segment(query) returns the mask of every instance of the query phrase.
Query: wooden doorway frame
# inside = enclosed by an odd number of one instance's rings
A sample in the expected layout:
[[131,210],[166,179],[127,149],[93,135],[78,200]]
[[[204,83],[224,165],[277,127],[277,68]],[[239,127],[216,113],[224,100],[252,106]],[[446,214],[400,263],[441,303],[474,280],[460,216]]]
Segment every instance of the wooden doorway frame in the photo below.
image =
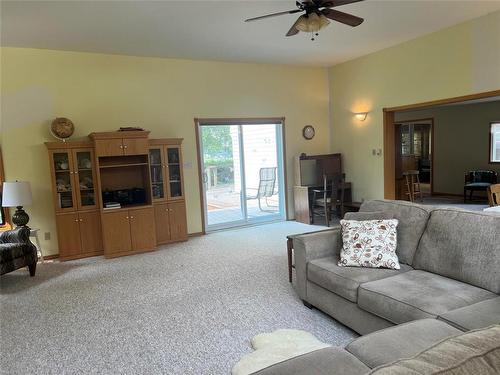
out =
[[394,107],[383,108],[383,128],[384,150],[384,195],[385,199],[396,199],[395,163],[396,156],[395,143],[395,112],[423,109],[427,109],[436,106],[447,104],[458,103],[491,97],[500,96],[500,90],[495,90],[486,92],[450,98]]
[[206,227],[204,211],[205,203],[205,199],[203,185],[203,175],[201,158],[200,129],[201,124],[206,125],[241,125],[264,124],[271,124],[282,123],[282,132],[283,169],[284,189],[283,195],[285,214],[285,220],[289,220],[288,197],[288,192],[287,171],[285,117],[277,117],[225,118],[198,118],[194,117],[194,119],[197,153],[198,175],[202,229],[202,234],[206,234]]

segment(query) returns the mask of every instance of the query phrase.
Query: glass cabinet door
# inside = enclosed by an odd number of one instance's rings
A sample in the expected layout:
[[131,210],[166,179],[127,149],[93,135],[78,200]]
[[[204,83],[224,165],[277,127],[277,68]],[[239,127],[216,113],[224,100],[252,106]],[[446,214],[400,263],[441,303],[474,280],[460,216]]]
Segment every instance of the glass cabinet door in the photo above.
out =
[[75,188],[78,207],[81,209],[89,209],[97,207],[97,199],[95,191],[95,176],[93,154],[92,150],[74,150],[73,153],[75,177]]
[[181,158],[180,147],[176,146],[166,146],[166,155],[168,178],[168,184],[169,198],[174,199],[179,199],[183,198],[182,176],[181,173]]
[[55,151],[51,153],[54,174],[53,179],[54,179],[53,183],[55,188],[56,211],[70,211],[75,209],[74,189],[73,182],[72,154],[68,151]]
[[165,191],[164,176],[163,172],[164,164],[162,156],[162,148],[152,148],[149,150],[150,166],[150,174],[152,189],[152,196],[153,200],[163,200],[165,197]]

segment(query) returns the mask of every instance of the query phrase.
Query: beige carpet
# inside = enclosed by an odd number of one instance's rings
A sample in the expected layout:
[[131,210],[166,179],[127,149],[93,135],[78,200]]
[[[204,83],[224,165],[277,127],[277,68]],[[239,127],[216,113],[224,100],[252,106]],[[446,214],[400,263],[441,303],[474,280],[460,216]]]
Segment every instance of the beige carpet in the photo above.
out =
[[153,253],[108,260],[99,257],[77,261],[39,265],[36,277],[30,278],[25,269],[1,276],[0,368],[4,374],[229,374],[232,367],[242,356],[252,351],[249,340],[257,334],[283,328],[300,329],[311,333],[323,342],[334,345],[344,345],[356,335],[319,311],[306,309],[297,297],[287,279],[285,235],[309,231],[314,227],[288,222],[217,233],[192,239],[188,242],[167,247]]

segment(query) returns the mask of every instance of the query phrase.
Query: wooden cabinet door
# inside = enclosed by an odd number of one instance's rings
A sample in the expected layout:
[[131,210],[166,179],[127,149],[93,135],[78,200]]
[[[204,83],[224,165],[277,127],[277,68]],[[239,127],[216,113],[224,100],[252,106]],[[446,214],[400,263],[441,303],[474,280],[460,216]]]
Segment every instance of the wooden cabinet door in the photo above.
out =
[[187,225],[185,203],[183,202],[173,202],[168,204],[169,208],[170,230],[170,234],[171,240],[181,240],[187,238]]
[[115,212],[106,212],[101,215],[102,225],[102,229],[104,248],[104,255],[110,255],[117,253],[131,251],[132,247],[130,231],[130,222],[128,210],[122,210]]
[[79,210],[90,210],[98,208],[98,196],[96,193],[97,179],[95,167],[94,153],[92,149],[81,148],[83,149],[73,149],[72,152],[73,167],[75,184],[76,204]]
[[147,138],[125,138],[121,141],[123,141],[123,147],[124,155],[141,155],[149,153],[149,142]]
[[164,201],[167,195],[165,186],[165,167],[163,151],[163,147],[159,146],[155,147],[150,147],[149,152],[149,157],[150,173],[152,192],[152,201]]
[[132,250],[149,250],[155,248],[156,244],[156,236],[154,218],[155,220],[154,207],[147,208],[130,210],[129,209],[130,217],[130,228],[132,244]]
[[169,206],[168,204],[167,204],[159,204],[154,207],[155,213],[156,236],[158,244],[165,243],[169,241],[171,237],[170,234]]
[[81,247],[83,253],[91,253],[103,251],[103,247],[101,226],[100,213],[97,211],[93,212],[83,212],[79,213],[79,221],[81,240]]
[[181,147],[176,145],[174,146],[165,146],[165,163],[166,169],[165,178],[167,186],[168,200],[180,200],[184,199],[183,175],[182,164],[182,158]]
[[74,165],[72,152],[69,150],[55,150],[49,152],[50,164],[51,172],[52,176],[53,194],[56,212],[71,212],[76,211],[77,207],[76,199],[74,171],[73,167]]
[[123,143],[121,138],[113,138],[111,139],[100,139],[95,141],[95,152],[97,157],[106,156],[120,156],[124,155],[124,148]]
[[62,214],[56,215],[57,234],[59,249],[59,255],[61,259],[78,256],[81,252],[81,242],[78,213],[71,213],[69,214]]

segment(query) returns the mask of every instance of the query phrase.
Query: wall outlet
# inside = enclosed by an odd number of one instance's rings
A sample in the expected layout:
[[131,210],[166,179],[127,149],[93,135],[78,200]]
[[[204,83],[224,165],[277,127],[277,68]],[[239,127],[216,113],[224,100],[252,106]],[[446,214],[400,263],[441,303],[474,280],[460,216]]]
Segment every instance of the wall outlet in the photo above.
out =
[[44,239],[46,240],[50,240],[50,232],[45,232],[44,235]]

